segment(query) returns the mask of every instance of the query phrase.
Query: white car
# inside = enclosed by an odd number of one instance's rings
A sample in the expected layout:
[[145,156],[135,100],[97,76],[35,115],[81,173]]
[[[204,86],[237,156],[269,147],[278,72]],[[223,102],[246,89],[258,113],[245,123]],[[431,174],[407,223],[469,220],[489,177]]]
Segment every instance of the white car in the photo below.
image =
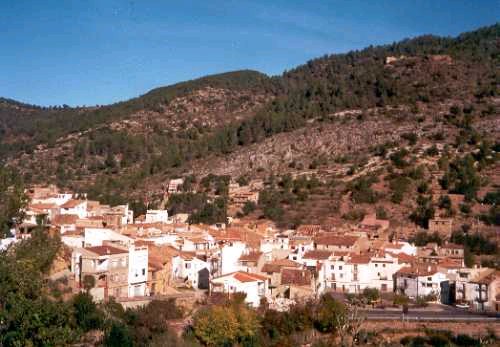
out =
[[468,309],[470,306],[467,304],[456,304],[455,307],[463,309]]

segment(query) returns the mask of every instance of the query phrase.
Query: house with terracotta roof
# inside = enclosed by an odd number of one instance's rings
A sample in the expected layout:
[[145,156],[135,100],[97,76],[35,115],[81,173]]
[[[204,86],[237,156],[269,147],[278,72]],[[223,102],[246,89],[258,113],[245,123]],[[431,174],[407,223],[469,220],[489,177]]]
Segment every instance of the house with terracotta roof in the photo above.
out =
[[458,271],[458,275],[456,279],[456,301],[462,303],[467,303],[476,310],[485,311],[493,311],[500,312],[500,306],[499,300],[500,290],[500,272],[497,270],[489,268],[463,268]]
[[370,240],[375,239],[387,239],[388,235],[388,231],[390,222],[387,220],[377,219],[375,214],[370,214],[365,216],[358,226],[359,230],[365,232],[367,236]]
[[274,259],[276,260],[269,261],[264,264],[261,269],[261,273],[262,273],[268,276],[270,280],[269,284],[270,294],[271,296],[275,296],[278,291],[274,290],[280,286],[281,286],[281,275],[283,269],[298,269],[303,267],[300,264],[294,261],[287,259]]
[[133,239],[125,235],[119,233],[111,229],[107,228],[84,228],[84,238],[85,246],[100,246],[105,242],[119,244],[128,247],[134,243]]
[[128,249],[124,248],[106,245],[87,247],[73,250],[71,260],[71,270],[75,275],[76,282],[79,288],[83,289],[83,286],[86,276],[94,277],[95,285],[89,292],[97,301],[106,300],[111,296],[119,298],[128,296],[129,255]]
[[87,209],[87,202],[86,200],[82,200],[70,199],[60,206],[60,214],[65,214],[76,215],[80,218],[86,218],[88,214]]
[[429,220],[429,232],[431,233],[436,232],[442,235],[447,235],[447,236],[451,235],[453,227],[453,219],[451,218],[442,218],[436,217],[434,218]]
[[321,225],[317,224],[308,224],[306,225],[301,225],[297,228],[296,233],[297,235],[306,236],[315,236],[322,231],[322,229]]
[[473,300],[473,307],[481,311],[491,311],[500,312],[500,271],[491,268],[490,271],[485,272],[480,276],[475,277],[470,281],[473,286],[474,291]]
[[315,248],[319,250],[337,251],[353,253],[359,253],[368,249],[369,247],[369,243],[367,238],[362,236],[346,235],[330,235],[330,233],[323,233],[314,238]]
[[245,302],[253,307],[259,307],[261,300],[269,295],[268,282],[269,281],[268,277],[258,274],[236,271],[238,272],[229,273],[210,280],[210,293],[227,293],[228,295],[236,293],[246,293]]
[[182,251],[172,258],[172,277],[178,284],[182,283],[190,287],[194,287],[200,289],[209,289],[210,270],[210,263],[196,256],[195,252],[186,252]]
[[58,215],[57,215],[51,219],[51,225],[59,228],[61,234],[65,234],[68,231],[72,231],[76,230],[78,217],[77,215],[65,214],[60,214]]
[[259,251],[248,251],[241,255],[239,259],[239,271],[256,273],[261,271],[260,270],[263,266],[266,259],[265,255]]
[[312,272],[306,269],[292,268],[281,268],[281,291],[284,298],[294,300],[295,302],[299,301],[303,301],[312,298],[316,295],[316,291],[315,280]]
[[327,290],[354,293],[360,293],[366,288],[376,288],[382,292],[393,292],[393,275],[403,266],[399,263],[397,258],[387,253],[375,254],[364,253],[358,254],[335,255],[335,252],[322,266],[318,273],[318,283],[320,291]]
[[182,178],[178,178],[176,179],[171,179],[168,184],[167,191],[170,194],[174,194],[180,191],[181,190],[184,183],[184,179]]
[[[301,262],[304,266],[309,267],[313,267],[315,268],[320,264],[324,262],[330,258],[333,254],[335,252],[328,250],[319,250],[318,249],[314,250],[306,251],[302,257]],[[289,257],[290,260],[293,260],[293,255],[292,253]]]
[[431,296],[435,296],[437,300],[443,303],[449,303],[452,294],[450,288],[450,282],[446,275],[438,270],[435,265],[418,263],[411,266],[401,268],[395,275],[396,283],[396,291],[412,298]]
[[132,297],[143,296],[147,295],[148,256],[148,247],[143,245],[130,245],[129,248],[129,262],[128,285],[128,297]]
[[169,223],[168,215],[168,211],[166,210],[147,210],[146,212],[145,219],[144,223],[165,223],[165,224]]
[[234,272],[239,270],[240,263],[239,262],[240,257],[246,252],[248,252],[247,245],[243,242],[239,240],[235,240],[233,241],[226,241],[220,243],[219,270],[220,270],[218,274],[221,275]]

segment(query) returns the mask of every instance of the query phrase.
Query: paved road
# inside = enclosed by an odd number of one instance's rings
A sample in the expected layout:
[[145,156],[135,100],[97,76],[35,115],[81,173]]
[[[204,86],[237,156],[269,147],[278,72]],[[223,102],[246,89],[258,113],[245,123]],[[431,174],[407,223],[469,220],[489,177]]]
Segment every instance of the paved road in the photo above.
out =
[[[500,322],[500,315],[493,316],[476,313],[461,309],[449,306],[441,306],[437,307],[423,308],[418,309],[414,308],[410,308],[408,313],[405,317],[405,320],[416,321],[483,321]],[[368,320],[402,320],[402,314],[401,310],[387,309],[371,309],[363,311]]]

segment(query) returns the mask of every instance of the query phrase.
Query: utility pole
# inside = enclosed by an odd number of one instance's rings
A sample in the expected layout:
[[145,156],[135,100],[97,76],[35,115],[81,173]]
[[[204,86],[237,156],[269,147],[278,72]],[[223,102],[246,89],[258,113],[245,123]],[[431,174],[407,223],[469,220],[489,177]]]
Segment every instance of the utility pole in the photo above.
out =
[[416,285],[417,283],[416,292],[416,300],[418,300],[419,295],[418,291],[419,293],[419,268],[417,263],[416,275],[417,273],[416,283],[417,281]]

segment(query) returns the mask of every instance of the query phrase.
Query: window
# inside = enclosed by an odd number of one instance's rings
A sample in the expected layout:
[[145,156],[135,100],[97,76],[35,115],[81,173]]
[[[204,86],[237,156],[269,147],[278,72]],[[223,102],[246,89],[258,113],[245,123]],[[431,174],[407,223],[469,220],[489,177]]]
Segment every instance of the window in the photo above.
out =
[[342,270],[342,266],[339,266],[339,270]]
[[432,277],[428,277],[427,279],[428,281],[432,281]]
[[333,265],[330,266],[331,270],[334,270],[335,266]]
[[383,266],[384,269],[386,266],[386,264],[381,265]]
[[145,268],[143,268],[142,270],[142,274],[144,277],[145,273]]
[[343,274],[342,273],[338,276],[341,278],[343,278]]
[[375,263],[375,267],[378,267],[378,265],[379,264]]
[[191,264],[189,263],[185,263],[185,267],[186,269],[190,269],[191,268]]

